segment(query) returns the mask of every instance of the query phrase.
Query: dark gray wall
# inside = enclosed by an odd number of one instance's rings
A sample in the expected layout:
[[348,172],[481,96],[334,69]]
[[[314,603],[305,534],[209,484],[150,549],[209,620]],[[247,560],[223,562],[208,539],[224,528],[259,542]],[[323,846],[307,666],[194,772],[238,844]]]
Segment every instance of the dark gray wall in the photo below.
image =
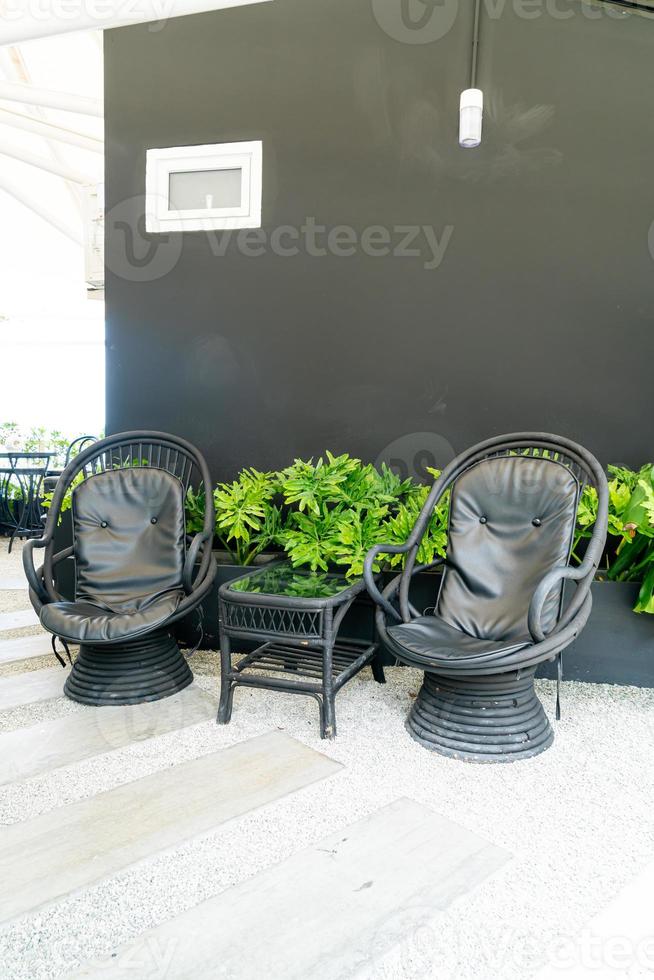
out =
[[[458,95],[467,84],[471,14],[467,2],[444,38],[429,44],[405,44],[380,28],[370,0],[276,0],[266,4],[178,19],[157,30],[140,26],[106,32],[108,431],[148,426],[182,433],[207,452],[216,478],[225,478],[244,465],[271,467],[330,448],[374,459],[388,443],[408,433],[434,432],[457,450],[492,433],[527,428],[552,430],[582,441],[605,461],[637,464],[653,457],[654,263],[647,233],[654,218],[654,134],[651,74],[654,57],[654,19],[598,11],[592,20],[577,2],[523,8],[507,3],[500,17],[484,16],[479,81],[487,100],[482,148],[473,152],[457,147]],[[264,140],[264,229],[303,224],[309,215],[325,226],[426,225],[454,230],[440,268],[424,269],[424,257],[310,255],[246,257],[232,242],[221,258],[203,232],[170,237],[145,264],[126,260],[126,225],[136,229],[143,205],[145,150],[154,147],[250,139]],[[398,7],[398,0],[373,0],[381,19]],[[147,244],[138,229],[133,247],[138,260]]]

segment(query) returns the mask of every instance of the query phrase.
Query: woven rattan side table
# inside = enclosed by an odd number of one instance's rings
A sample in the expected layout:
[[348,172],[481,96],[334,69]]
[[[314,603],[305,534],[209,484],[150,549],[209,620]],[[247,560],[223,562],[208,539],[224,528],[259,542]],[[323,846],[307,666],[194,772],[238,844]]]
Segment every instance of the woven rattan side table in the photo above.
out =
[[[282,561],[252,571],[222,586],[219,591],[220,601],[221,694],[217,721],[227,725],[231,718],[234,689],[239,685],[311,696],[318,701],[320,708],[321,737],[331,739],[336,735],[335,698],[339,690],[364,667],[370,665],[376,682],[384,683],[384,672],[379,660],[377,644],[366,640],[342,638],[338,635],[345,616],[354,601],[366,589],[363,580],[349,580],[337,572],[315,573],[303,568],[293,568],[290,562]],[[258,644],[253,651],[245,654],[232,654],[232,647],[239,641]]]

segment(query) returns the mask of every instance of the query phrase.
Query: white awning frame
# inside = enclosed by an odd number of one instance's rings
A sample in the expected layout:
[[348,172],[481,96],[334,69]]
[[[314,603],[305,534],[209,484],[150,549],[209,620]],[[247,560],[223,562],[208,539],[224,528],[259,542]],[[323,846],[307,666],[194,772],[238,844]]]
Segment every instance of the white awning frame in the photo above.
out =
[[0,45],[21,43],[30,40],[72,32],[105,29],[151,22],[164,22],[172,18],[257,3],[268,2],[272,0],[132,0],[128,3],[123,0],[68,0],[64,5],[58,0],[4,0],[0,30]]

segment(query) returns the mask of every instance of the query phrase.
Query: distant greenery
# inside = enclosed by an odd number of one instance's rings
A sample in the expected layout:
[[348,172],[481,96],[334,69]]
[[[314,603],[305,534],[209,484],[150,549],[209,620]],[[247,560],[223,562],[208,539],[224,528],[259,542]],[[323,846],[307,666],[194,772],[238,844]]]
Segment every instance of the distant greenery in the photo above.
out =
[[27,429],[14,422],[0,423],[0,451],[49,452],[55,457],[50,461],[55,465],[64,461],[68,445],[72,442],[75,437],[69,437],[58,430],[50,430],[44,427],[34,427]]
[[71,434],[41,426],[26,428],[15,422],[0,423],[0,451],[44,452],[51,455],[51,465],[55,468],[63,466],[69,445],[84,433]]
[[[0,452],[42,452],[50,455],[50,467],[55,470],[62,468],[65,462],[66,455],[69,445],[79,436],[66,434],[56,429],[49,429],[43,426],[27,428],[22,426],[15,422],[0,423]],[[23,492],[18,483],[14,482],[8,488],[9,499],[22,500]]]

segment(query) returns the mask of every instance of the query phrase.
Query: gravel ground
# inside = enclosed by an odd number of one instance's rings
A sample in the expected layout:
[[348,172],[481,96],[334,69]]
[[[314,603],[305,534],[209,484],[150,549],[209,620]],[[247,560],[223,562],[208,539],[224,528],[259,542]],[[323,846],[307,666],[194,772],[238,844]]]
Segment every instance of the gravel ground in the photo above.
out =
[[[35,624],[35,626],[3,631],[0,635],[0,639],[16,639],[34,635],[38,635],[42,632],[39,626]],[[20,608],[27,608],[29,607],[23,604]],[[28,603],[27,593],[25,593],[26,600]]]
[[[0,678],[20,673],[24,673],[45,668],[51,668],[58,665],[58,661],[51,652],[46,655],[8,663],[0,664]],[[2,639],[6,638],[6,634],[2,633]]]
[[[5,980],[42,980],[65,976],[87,958],[99,957],[147,929],[254,874],[338,828],[401,796],[409,796],[510,851],[514,860],[474,892],[434,918],[432,927],[411,935],[391,956],[375,961],[370,975],[378,980],[439,978],[445,980],[521,980],[532,975],[561,941],[579,931],[654,855],[654,770],[651,759],[654,736],[654,690],[565,683],[562,721],[555,724],[555,745],[539,758],[510,765],[480,766],[461,763],[429,753],[410,739],[402,724],[421,679],[417,672],[393,667],[384,686],[375,684],[367,670],[337,696],[338,737],[333,744],[319,740],[318,709],[312,699],[241,689],[236,692],[232,725],[220,728],[212,721],[156,738],[0,790],[0,825],[17,822],[276,728],[343,763],[345,769],[333,777],[222,826],[218,831],[144,861],[97,885],[0,929],[0,976]],[[0,728],[18,728],[67,714],[94,710],[60,698],[0,714]],[[218,655],[204,652],[191,660],[197,683],[218,697]],[[540,680],[536,686],[548,713],[553,716],[554,683]]]
[[[504,978],[522,980],[536,969],[556,940],[575,933],[644,865],[654,851],[653,816],[654,775],[652,765],[654,691],[566,683],[563,720],[557,726],[555,746],[537,759],[506,766],[467,765],[427,753],[404,732],[403,719],[421,678],[413,670],[389,669],[389,683],[381,688],[366,673],[347,686],[337,700],[338,738],[332,745],[319,740],[317,711],[312,700],[255,691],[237,690],[232,725],[222,728],[210,721],[0,790],[0,823],[10,824],[275,728],[283,730],[343,763],[346,769],[334,777],[230,823],[219,830],[139,864],[90,889],[4,927],[0,932],[0,954],[4,978],[37,980],[62,976],[86,958],[100,956],[140,932],[253,874],[328,833],[401,796],[412,797],[509,850],[515,858],[504,870],[436,920],[432,931],[411,937],[392,957],[377,964],[374,977]],[[57,699],[20,712],[20,724],[89,709]],[[537,687],[549,712],[553,704],[554,684],[542,680]],[[217,694],[217,678],[203,669],[196,682]],[[218,659],[203,654],[202,668]]]
[[[0,537],[0,579],[7,578],[24,578],[24,572],[22,558],[23,541],[16,539],[14,542],[11,553],[8,552],[9,539],[4,537]],[[35,554],[39,555],[38,550]]]
[[29,602],[28,594],[26,590],[0,590],[0,613],[20,611],[30,607]]

